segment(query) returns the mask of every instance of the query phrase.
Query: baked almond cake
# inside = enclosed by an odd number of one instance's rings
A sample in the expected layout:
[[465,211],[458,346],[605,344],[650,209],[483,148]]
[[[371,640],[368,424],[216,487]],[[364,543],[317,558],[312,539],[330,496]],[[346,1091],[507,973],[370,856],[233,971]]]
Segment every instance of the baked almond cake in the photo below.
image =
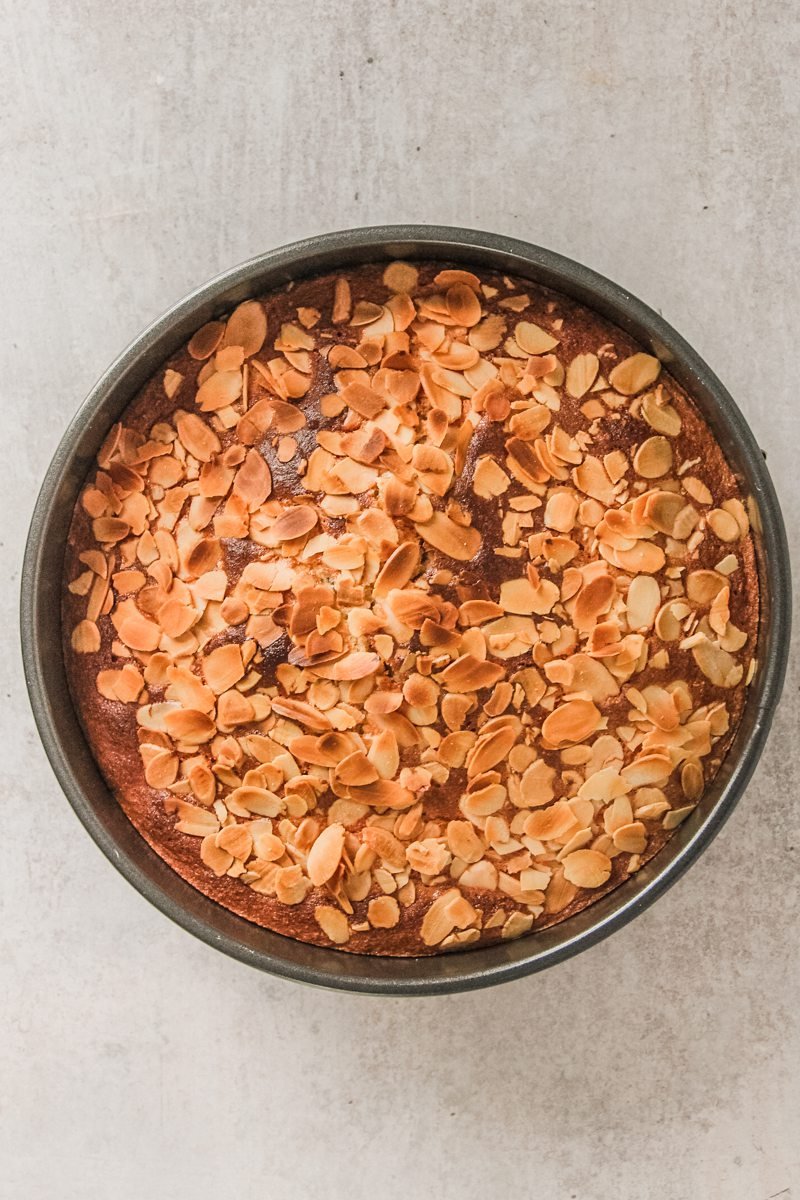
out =
[[391,262],[299,281],[202,326],[145,387],[107,437],[75,508],[65,558],[64,651],[75,704],[99,765],[126,814],[155,851],[191,885],[228,909],[284,935],[361,954],[422,955],[518,937],[567,918],[638,871],[697,804],[730,745],[752,673],[759,607],[754,551],[738,483],[697,407],[657,360],[616,327],[567,298],[523,280],[436,263]]

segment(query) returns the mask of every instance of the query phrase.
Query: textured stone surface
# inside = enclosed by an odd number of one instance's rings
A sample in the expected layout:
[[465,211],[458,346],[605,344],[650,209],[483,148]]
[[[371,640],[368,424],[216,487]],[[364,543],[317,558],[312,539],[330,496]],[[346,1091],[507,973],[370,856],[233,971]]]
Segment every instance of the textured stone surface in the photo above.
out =
[[4,813],[0,978],[4,1031],[0,1041],[0,1197],[31,1200],[194,1196],[398,1198],[430,1191],[464,1200],[507,1194],[575,1200],[798,1197],[800,1191],[798,1051],[798,670],[793,666],[770,744],[745,800],[702,861],[657,906],[611,940],[547,974],[487,992],[445,999],[389,1001],[324,994],[262,977],[200,945],[147,906],[100,856],[69,812],[40,749],[24,696],[15,632],[19,561],[35,490],[62,430],[95,377],[144,324],[200,280],[264,248],[330,228],[405,219],[471,225],[535,240],[596,266],[654,305],[694,343],[733,391],[766,452],[798,552],[796,329],[798,306],[798,14],[790,0],[546,5],[536,2],[229,3],[33,0],[4,14],[0,126],[5,165],[0,183],[3,413],[9,452],[3,485],[2,689]]

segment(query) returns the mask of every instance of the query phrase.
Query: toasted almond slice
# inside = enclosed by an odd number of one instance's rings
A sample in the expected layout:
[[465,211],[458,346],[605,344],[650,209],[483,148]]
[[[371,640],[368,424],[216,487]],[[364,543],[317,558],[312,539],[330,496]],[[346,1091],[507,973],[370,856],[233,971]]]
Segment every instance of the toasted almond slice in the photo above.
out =
[[551,745],[557,748],[581,742],[591,735],[599,727],[601,720],[601,713],[593,702],[580,699],[576,699],[567,702],[555,709],[545,720],[542,727],[542,735]]
[[397,901],[393,896],[383,895],[370,900],[367,909],[367,918],[372,928],[385,929],[393,928],[400,922],[400,909]]
[[596,457],[587,454],[582,464],[573,470],[572,475],[575,484],[582,492],[608,506],[614,504],[616,497],[616,491],[603,463]]
[[443,554],[458,561],[470,561],[477,555],[483,542],[480,533],[474,527],[458,525],[443,512],[435,511],[429,521],[423,524],[414,524],[417,532],[421,538]]
[[113,517],[99,517],[92,521],[92,530],[94,538],[98,542],[106,544],[116,543],[126,538],[131,531],[131,526],[127,521]]
[[608,856],[596,850],[582,849],[567,855],[563,861],[564,876],[567,881],[578,887],[593,889],[603,886],[611,875],[611,862]]
[[682,420],[675,408],[664,400],[660,402],[656,393],[651,392],[643,396],[641,404],[641,414],[650,426],[658,433],[670,437],[676,437],[681,433],[682,425]]
[[439,896],[431,905],[426,912],[421,925],[421,936],[425,945],[432,946],[440,944],[454,928],[467,928],[478,916],[477,912],[465,899],[457,888],[453,888]]
[[513,796],[514,802],[519,806],[528,808],[539,807],[549,804],[554,798],[554,789],[555,769],[541,759],[537,759],[528,766],[521,778],[519,789],[519,796]]
[[178,756],[167,750],[163,750],[150,758],[145,767],[145,780],[150,787],[158,790],[168,788],[175,782],[179,764]]
[[373,652],[354,651],[335,661],[326,663],[315,663],[307,669],[314,675],[324,679],[339,681],[349,681],[363,679],[376,673],[382,665],[381,657]]
[[569,906],[578,894],[576,886],[565,879],[562,867],[558,866],[554,871],[545,893],[545,911],[549,914],[555,914],[561,912]]
[[196,414],[177,410],[174,418],[180,441],[187,451],[200,462],[209,462],[213,456],[221,452],[221,444],[218,437],[203,420]]
[[110,616],[119,637],[130,649],[146,652],[152,652],[158,648],[161,638],[161,632],[159,625],[143,616],[136,607],[134,600],[120,602]]
[[352,789],[352,797],[359,802],[378,808],[384,808],[401,811],[410,807],[416,802],[416,796],[412,791],[394,780],[381,779],[365,786]]
[[334,770],[334,778],[345,786],[363,786],[376,781],[379,777],[378,771],[374,765],[361,750],[357,750],[343,758]]
[[480,302],[474,290],[464,282],[456,282],[449,287],[445,297],[447,308],[451,318],[456,324],[471,327],[477,324],[482,316]]
[[341,823],[333,823],[325,828],[315,840],[309,852],[306,865],[307,874],[313,885],[319,887],[333,877],[340,863],[344,847],[345,829]]
[[252,448],[247,451],[243,464],[238,469],[233,485],[233,492],[242,498],[247,506],[248,510],[252,513],[258,510],[271,493],[272,487],[271,473],[268,464],[257,450]]
[[628,396],[634,395],[652,385],[658,377],[661,367],[659,360],[653,356],[642,352],[638,352],[621,361],[610,371],[609,380],[612,387],[623,395]]
[[351,290],[348,280],[344,277],[340,277],[335,280],[331,322],[335,324],[341,324],[348,320],[351,310]]
[[574,528],[580,504],[580,499],[570,488],[559,488],[553,490],[549,495],[544,514],[544,524],[549,528],[564,533],[568,533]]
[[371,849],[379,858],[392,867],[400,869],[406,865],[407,859],[406,850],[401,841],[391,831],[375,826],[366,826],[362,831],[363,843]]
[[461,693],[475,691],[494,686],[504,675],[504,668],[498,664],[481,660],[470,654],[465,654],[447,667],[438,678],[447,691],[453,693]]
[[253,846],[253,838],[247,826],[242,824],[231,824],[220,830],[216,837],[217,846],[241,861],[246,860],[252,852]]
[[719,508],[711,511],[707,518],[708,524],[716,536],[725,543],[735,542],[740,538],[741,532],[739,524],[734,516],[724,509]]
[[505,759],[518,738],[519,734],[519,729],[512,726],[498,729],[487,736],[481,736],[467,754],[466,763],[467,774],[470,779],[480,775],[490,770]]
[[613,834],[614,845],[618,851],[634,854],[640,854],[644,852],[647,846],[647,831],[645,825],[639,821],[635,821],[626,825],[618,827]]
[[735,497],[728,500],[724,501],[721,507],[725,511],[733,515],[739,527],[742,538],[746,536],[750,527],[750,522],[746,511],[740,499]]
[[413,294],[417,286],[419,273],[417,268],[408,262],[396,261],[388,265],[383,274],[383,282],[390,291],[397,293]]
[[365,300],[361,300],[356,303],[350,322],[351,325],[358,326],[368,325],[380,319],[383,315],[384,310],[382,305],[376,304]]
[[74,652],[83,654],[99,652],[101,645],[101,637],[98,627],[94,621],[82,620],[74,628],[71,635],[71,645]]
[[524,828],[526,836],[545,841],[558,839],[575,825],[575,816],[568,802],[564,800],[559,800],[547,807],[538,808],[525,819]]
[[534,403],[514,414],[509,423],[510,432],[516,437],[524,441],[533,441],[546,429],[552,418],[552,413],[544,404]]
[[612,559],[618,567],[633,574],[639,573],[653,574],[661,570],[666,560],[664,550],[654,542],[639,541],[629,550],[616,550]]
[[476,292],[481,286],[481,282],[475,274],[461,269],[450,268],[439,271],[435,276],[433,281],[435,285],[443,289],[447,289],[457,284],[462,284]]
[[514,337],[521,350],[530,355],[539,355],[544,354],[558,345],[558,340],[538,325],[531,322],[522,321],[517,323],[514,332]]
[[452,854],[466,863],[476,863],[483,858],[485,849],[482,841],[476,832],[471,822],[464,820],[453,820],[448,823],[446,833],[448,845]]
[[697,665],[707,679],[716,686],[727,689],[735,687],[741,682],[744,672],[743,666],[729,653],[716,643],[704,638],[692,648],[692,655]]
[[695,510],[690,506],[684,505],[683,499],[679,494],[662,491],[655,491],[646,494],[643,516],[647,523],[659,531],[669,536],[680,537],[679,523],[689,519],[689,514],[694,514]]
[[[159,608],[156,615],[158,624],[163,632],[170,638],[180,638],[197,622],[199,614],[192,605],[175,598],[170,598]],[[132,645],[130,638],[134,623],[126,621],[124,629],[122,623],[119,627],[119,635],[127,644]],[[137,622],[135,626],[145,632],[145,626]]]
[[245,357],[250,357],[262,349],[267,333],[267,320],[265,311],[260,301],[250,300],[242,303],[232,313],[227,323],[223,345],[228,346],[241,346]]
[[673,462],[672,446],[668,439],[662,436],[655,436],[646,440],[639,448],[634,456],[633,465],[636,472],[642,477],[648,479],[660,478],[671,470]]
[[209,741],[217,733],[217,727],[213,719],[205,713],[196,710],[177,708],[167,712],[164,718],[164,723],[167,733],[176,740],[191,745],[199,745]]
[[499,314],[492,314],[470,329],[468,336],[469,344],[481,353],[485,353],[498,347],[503,339],[506,327],[505,318]]
[[419,547],[416,542],[404,542],[390,556],[380,571],[373,586],[373,596],[380,598],[386,597],[391,590],[404,587],[413,578],[417,571],[420,559]]
[[629,628],[635,632],[642,632],[648,630],[652,627],[661,604],[661,595],[659,586],[656,580],[650,575],[641,575],[635,577],[630,583],[626,597],[626,609]]
[[484,818],[500,812],[506,803],[508,795],[507,790],[502,784],[491,783],[464,794],[459,802],[459,809],[472,821],[482,823]]
[[573,623],[576,629],[583,631],[591,629],[600,617],[608,612],[617,593],[614,579],[609,575],[604,573],[595,575],[589,582],[582,587],[575,600],[573,612]]
[[233,863],[233,855],[224,849],[219,847],[216,840],[217,835],[212,832],[203,837],[200,849],[200,856],[203,863],[211,869],[218,878],[225,875]]
[[214,812],[179,800],[177,804],[177,812],[179,819],[174,827],[180,832],[197,837],[204,838],[210,833],[216,833],[219,828],[219,822]]
[[672,771],[672,761],[666,753],[641,753],[633,762],[622,768],[620,774],[631,788],[648,787],[656,786],[665,783]]
[[203,412],[215,412],[236,402],[242,391],[243,379],[241,369],[219,371],[212,373],[200,386],[195,397],[198,408]]
[[692,759],[682,765],[680,780],[683,793],[687,800],[694,802],[698,801],[702,795],[705,785],[703,770],[699,763]]
[[164,374],[163,381],[164,392],[168,399],[172,399],[177,392],[184,378],[182,374],[171,369],[167,369]]
[[275,874],[275,893],[281,903],[289,905],[296,905],[303,902],[312,886],[310,881],[304,876],[300,865],[289,867],[279,868]]
[[244,785],[233,790],[227,798],[229,803],[239,805],[247,811],[262,817],[269,818],[278,816],[285,808],[280,798],[268,789],[249,785]]
[[500,587],[500,604],[505,612],[522,615],[543,615],[550,612],[559,599],[560,594],[558,586],[551,581],[541,580],[535,588],[527,577],[505,581]]
[[689,572],[686,581],[686,589],[689,600],[696,604],[709,605],[726,586],[726,578],[716,571],[701,569]]
[[229,643],[215,649],[205,656],[202,661],[203,673],[206,683],[217,696],[234,686],[245,675],[245,668],[243,663],[241,645],[233,643]]
[[588,392],[596,380],[599,369],[599,358],[594,354],[590,352],[576,355],[572,360],[566,370],[566,391],[575,398],[580,399]]
[[317,905],[314,911],[314,916],[321,929],[332,942],[337,945],[345,945],[351,937],[350,928],[346,914],[341,910],[329,905]]
[[193,359],[201,361],[210,357],[216,350],[222,340],[225,330],[225,324],[220,321],[212,321],[203,326],[193,335],[188,344],[187,349],[189,354]]
[[694,809],[696,805],[692,804],[678,809],[673,809],[665,814],[662,821],[663,828],[666,830],[672,830],[678,827],[690,814]]
[[317,525],[319,517],[316,510],[311,504],[298,504],[287,509],[270,527],[265,536],[265,544],[272,546],[305,536]]

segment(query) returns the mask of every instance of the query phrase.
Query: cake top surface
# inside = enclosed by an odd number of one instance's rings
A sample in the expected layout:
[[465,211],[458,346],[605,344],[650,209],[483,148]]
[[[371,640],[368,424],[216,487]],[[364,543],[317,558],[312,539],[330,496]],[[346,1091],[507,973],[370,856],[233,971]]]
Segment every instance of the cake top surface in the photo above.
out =
[[168,862],[212,898],[281,933],[366,953],[428,953],[527,932],[570,914],[639,868],[697,803],[731,739],[750,669],[759,601],[748,519],[734,478],[707,425],[656,357],[574,302],[525,281],[438,264],[394,262],[301,282],[203,326],[155,378],[107,437],[76,509],[66,561],[65,653],[76,702],[97,758],[133,822]]

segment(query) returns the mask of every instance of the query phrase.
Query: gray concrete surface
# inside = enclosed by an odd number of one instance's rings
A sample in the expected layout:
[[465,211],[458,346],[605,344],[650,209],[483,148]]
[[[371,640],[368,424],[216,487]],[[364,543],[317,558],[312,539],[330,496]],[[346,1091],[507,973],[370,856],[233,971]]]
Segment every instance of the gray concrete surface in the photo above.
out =
[[143,325],[197,282],[262,249],[321,230],[401,219],[472,225],[532,239],[591,264],[651,302],[692,341],[732,389],[767,453],[798,552],[798,413],[800,20],[792,0],[620,0],[616,3],[254,1],[35,0],[2,6],[0,102],[0,380],[6,459],[2,485],[2,916],[0,920],[0,1195],[5,1200],[280,1198],[544,1197],[567,1200],[762,1200],[800,1196],[798,893],[798,670],[793,666],[768,751],[743,804],[705,857],[658,906],[608,942],[544,976],[461,998],[390,1002],[314,992],[260,976],[197,943],[147,906],[103,860],[69,812],[40,749],[23,691],[16,632],[17,579],[35,489],[64,426],[95,377]]

